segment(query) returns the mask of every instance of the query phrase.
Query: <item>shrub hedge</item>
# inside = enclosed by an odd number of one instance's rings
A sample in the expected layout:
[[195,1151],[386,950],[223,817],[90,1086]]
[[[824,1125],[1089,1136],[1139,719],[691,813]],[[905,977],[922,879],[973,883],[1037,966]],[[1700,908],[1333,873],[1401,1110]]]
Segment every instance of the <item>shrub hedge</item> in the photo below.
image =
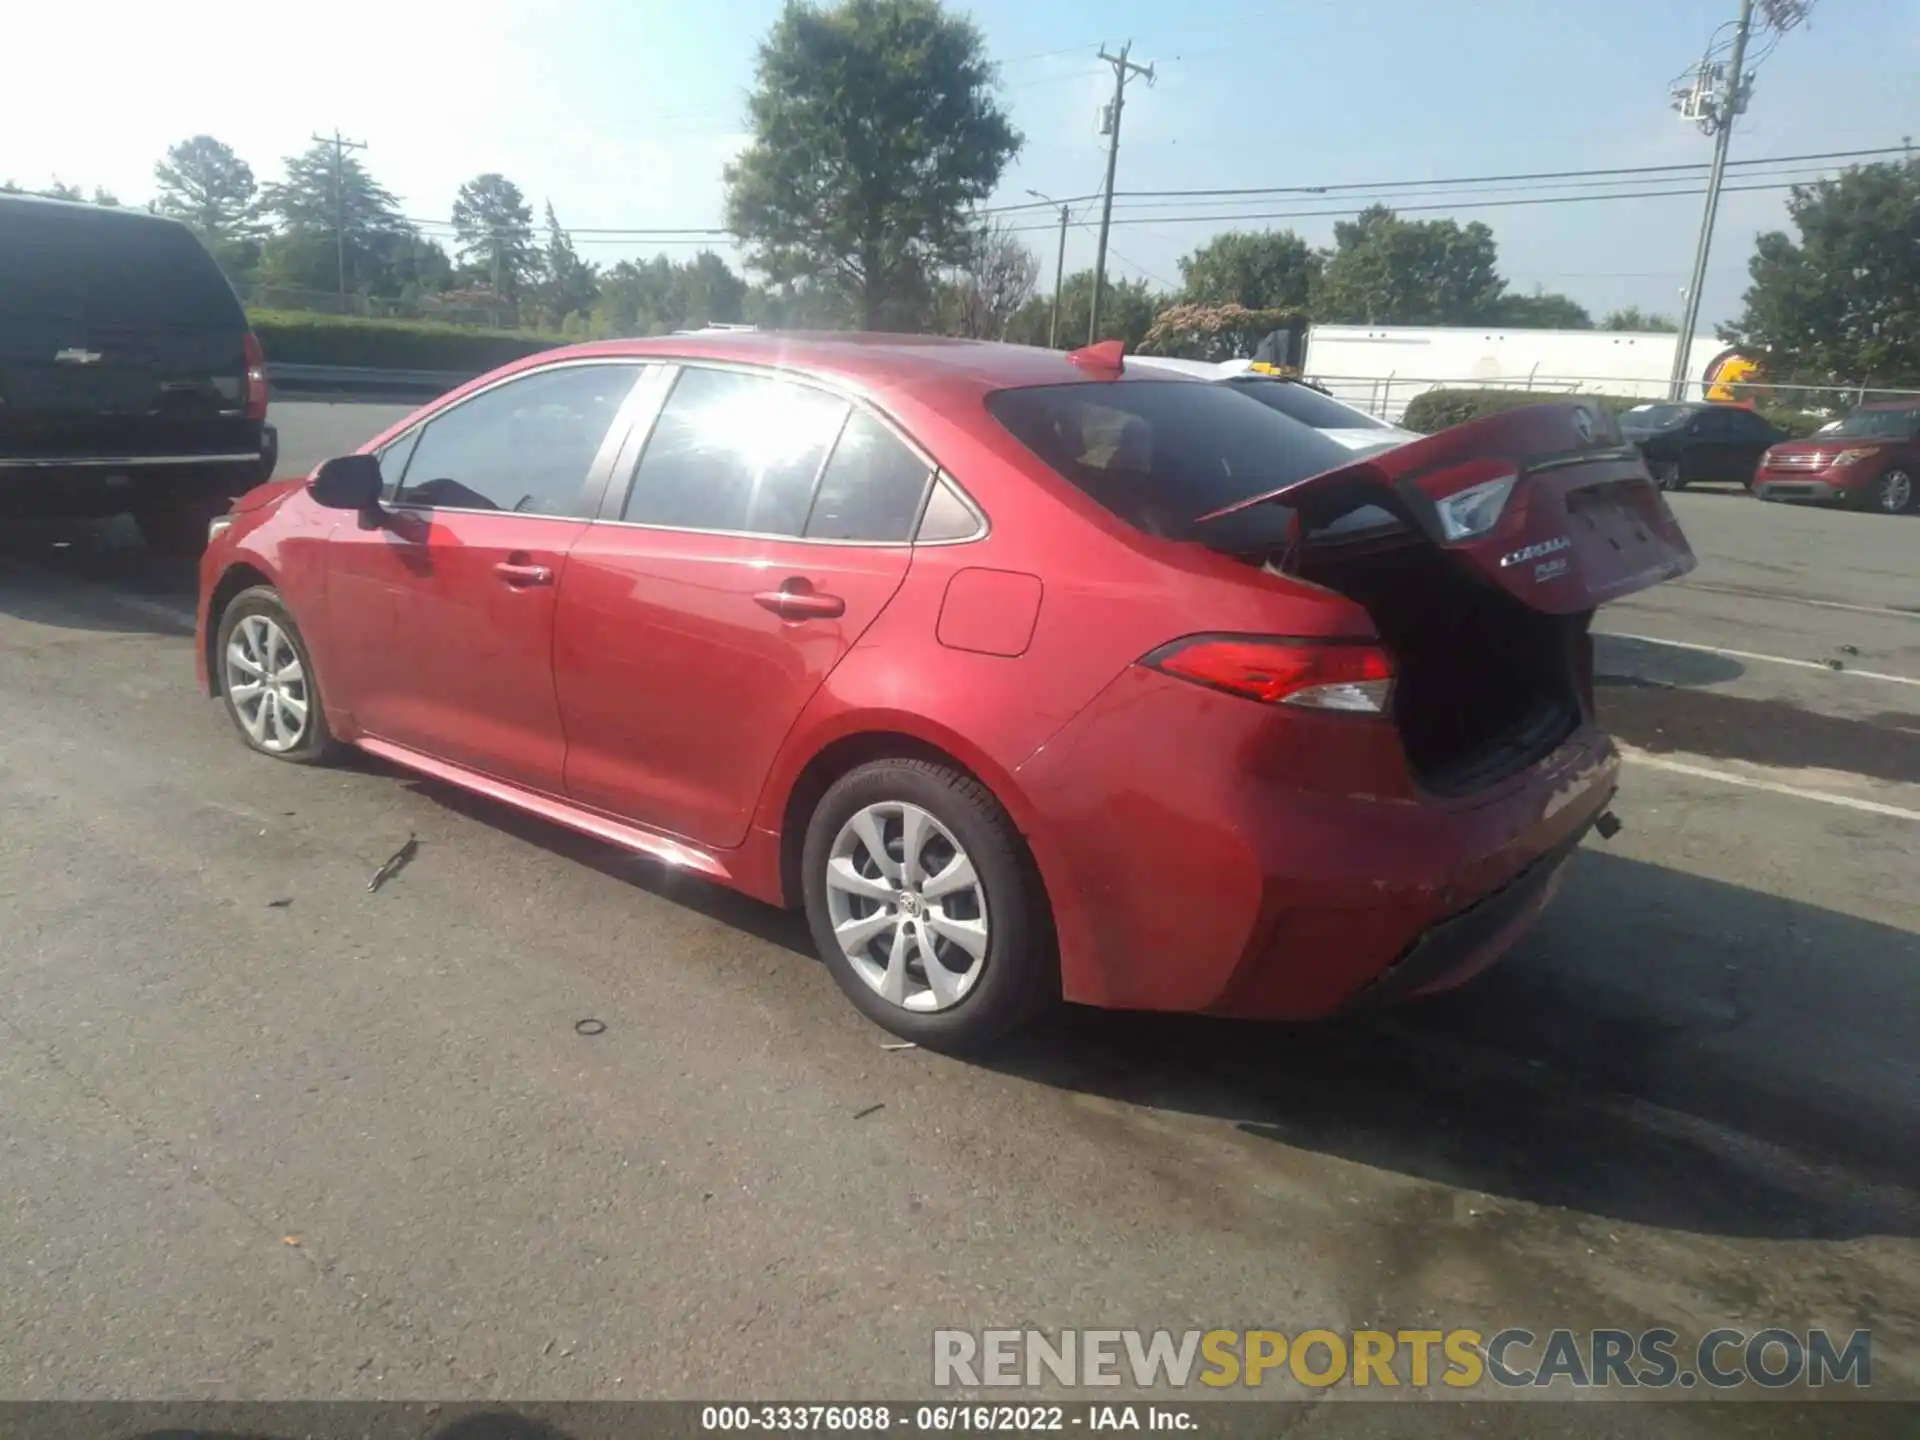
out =
[[[1426,434],[1489,415],[1533,405],[1579,401],[1604,407],[1616,413],[1650,402],[1643,398],[1588,393],[1574,394],[1504,389],[1462,389],[1433,389],[1415,398],[1408,406],[1401,423],[1408,429]],[[1756,405],[1756,411],[1797,439],[1812,434],[1832,417],[1788,408]]]
[[352,366],[385,369],[443,371],[479,374],[516,359],[566,343],[561,339],[516,331],[497,331],[413,321],[380,320],[290,311],[255,310],[248,316],[269,363]]

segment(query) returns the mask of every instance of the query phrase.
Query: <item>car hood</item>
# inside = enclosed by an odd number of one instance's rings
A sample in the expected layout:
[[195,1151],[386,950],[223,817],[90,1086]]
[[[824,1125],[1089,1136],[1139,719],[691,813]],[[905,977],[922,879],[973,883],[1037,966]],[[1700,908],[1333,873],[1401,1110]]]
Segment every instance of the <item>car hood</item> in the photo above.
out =
[[1770,453],[1776,456],[1793,455],[1829,454],[1842,450],[1876,450],[1890,448],[1897,443],[1883,438],[1862,436],[1851,437],[1828,433],[1816,437],[1781,441],[1770,447]]
[[248,491],[236,499],[231,506],[231,513],[244,514],[259,510],[278,503],[305,485],[305,477],[269,481]]

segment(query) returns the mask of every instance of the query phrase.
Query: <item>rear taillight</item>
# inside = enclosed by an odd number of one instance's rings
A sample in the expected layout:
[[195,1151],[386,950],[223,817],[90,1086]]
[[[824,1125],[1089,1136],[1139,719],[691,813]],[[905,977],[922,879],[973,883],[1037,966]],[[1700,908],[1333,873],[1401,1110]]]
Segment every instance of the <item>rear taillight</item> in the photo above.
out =
[[1142,663],[1163,673],[1256,701],[1314,709],[1379,715],[1386,713],[1393,673],[1390,658],[1373,644],[1273,637],[1195,636],[1164,646],[1145,657]]
[[246,414],[249,419],[264,421],[268,412],[269,392],[264,352],[256,335],[250,331],[245,336],[243,344],[245,371],[245,402]]

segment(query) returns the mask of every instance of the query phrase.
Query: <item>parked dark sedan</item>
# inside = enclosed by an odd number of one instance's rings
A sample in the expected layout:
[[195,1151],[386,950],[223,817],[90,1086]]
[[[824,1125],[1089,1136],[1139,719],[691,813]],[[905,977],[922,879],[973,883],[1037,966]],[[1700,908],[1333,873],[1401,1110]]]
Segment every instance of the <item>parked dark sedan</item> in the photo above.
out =
[[1653,477],[1663,490],[1678,490],[1697,482],[1724,482],[1750,486],[1761,457],[1770,447],[1789,438],[1788,433],[1742,405],[1706,402],[1676,402],[1641,405],[1621,413],[1620,422],[1622,434],[1639,448]]

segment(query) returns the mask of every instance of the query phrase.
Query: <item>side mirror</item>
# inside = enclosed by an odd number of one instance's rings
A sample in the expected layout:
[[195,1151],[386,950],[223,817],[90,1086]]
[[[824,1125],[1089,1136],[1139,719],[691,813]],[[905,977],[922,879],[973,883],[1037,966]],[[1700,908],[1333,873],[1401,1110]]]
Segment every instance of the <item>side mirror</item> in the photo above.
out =
[[329,458],[318,467],[308,484],[308,493],[322,507],[365,514],[379,510],[384,480],[377,457],[365,453]]

